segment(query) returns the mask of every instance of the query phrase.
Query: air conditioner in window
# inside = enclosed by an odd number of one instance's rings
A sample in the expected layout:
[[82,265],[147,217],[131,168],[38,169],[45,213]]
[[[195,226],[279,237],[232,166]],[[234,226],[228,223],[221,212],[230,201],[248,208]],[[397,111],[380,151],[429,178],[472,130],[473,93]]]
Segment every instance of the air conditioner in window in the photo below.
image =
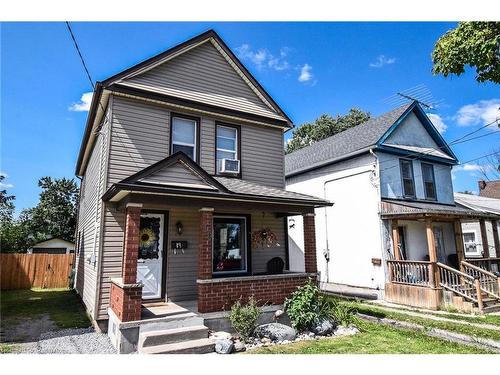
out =
[[229,174],[239,174],[240,170],[240,162],[239,160],[229,159],[223,159],[219,160],[219,171],[220,173]]
[[477,251],[476,244],[474,243],[466,243],[465,246],[465,251],[469,253],[473,253]]

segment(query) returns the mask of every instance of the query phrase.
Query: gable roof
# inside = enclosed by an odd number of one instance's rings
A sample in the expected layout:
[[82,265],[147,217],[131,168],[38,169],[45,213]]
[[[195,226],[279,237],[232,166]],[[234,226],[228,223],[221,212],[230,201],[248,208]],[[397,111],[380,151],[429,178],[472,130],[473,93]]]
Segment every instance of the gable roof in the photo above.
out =
[[[245,201],[280,204],[300,205],[314,207],[321,207],[333,204],[320,198],[276,188],[264,186],[240,179],[209,175],[206,171],[184,153],[180,151],[158,162],[111,186],[101,198],[105,201],[118,201],[123,198],[121,194],[133,192],[138,193],[152,193],[199,198],[205,198],[226,199],[236,201]],[[192,173],[207,185],[199,186],[168,181],[152,181],[148,179],[162,171],[167,170],[178,163],[182,164],[187,173]]]
[[[209,30],[161,53],[120,72],[100,82],[96,82],[95,87],[76,166],[76,175],[83,175],[89,152],[95,138],[93,130],[99,125],[110,94],[112,92],[131,96],[142,97],[175,105],[192,108],[196,110],[223,115],[237,117],[260,123],[266,123],[284,128],[293,128],[293,122],[284,111],[274,100],[253,76],[214,30]],[[209,104],[201,100],[194,100],[180,97],[175,92],[155,92],[149,87],[132,82],[133,78],[146,73],[165,62],[180,56],[205,43],[211,43],[246,84],[262,101],[270,110],[266,113],[253,113],[241,110],[228,108],[222,105]]]
[[493,214],[500,215],[500,199],[491,198],[487,197],[461,193],[454,193],[454,198],[456,203],[460,205],[476,211],[484,212]]
[[[367,152],[371,149],[380,149],[390,152],[399,149],[406,153],[410,151],[400,146],[383,145],[395,129],[399,126],[409,113],[414,112],[436,142],[449,157],[442,159],[455,163],[457,159],[449,147],[427,117],[417,102],[411,102],[376,117],[371,118],[367,121],[357,126],[353,127],[301,149],[286,155],[285,160],[285,176],[289,177],[329,164],[333,163]],[[417,155],[424,150],[415,150]],[[438,153],[435,157],[443,156]],[[428,157],[434,156],[429,153]]]

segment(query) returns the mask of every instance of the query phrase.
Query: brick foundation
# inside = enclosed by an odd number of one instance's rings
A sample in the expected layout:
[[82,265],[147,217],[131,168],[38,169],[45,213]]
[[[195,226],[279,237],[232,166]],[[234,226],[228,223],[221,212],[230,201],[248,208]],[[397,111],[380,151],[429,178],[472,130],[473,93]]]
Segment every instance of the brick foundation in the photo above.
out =
[[126,285],[119,285],[119,283],[111,282],[110,304],[111,308],[118,318],[123,322],[140,320],[141,316],[142,290],[142,285],[138,284]]
[[268,304],[277,305],[282,304],[287,297],[300,286],[304,285],[310,276],[316,282],[316,275],[301,274],[295,275],[271,275],[250,277],[232,278],[206,280],[198,280],[198,312],[203,313],[230,310],[233,303],[241,297],[245,302],[252,294],[260,305]]
[[315,224],[315,214],[304,214],[303,217],[304,244],[304,249],[305,273],[317,273],[316,245]]

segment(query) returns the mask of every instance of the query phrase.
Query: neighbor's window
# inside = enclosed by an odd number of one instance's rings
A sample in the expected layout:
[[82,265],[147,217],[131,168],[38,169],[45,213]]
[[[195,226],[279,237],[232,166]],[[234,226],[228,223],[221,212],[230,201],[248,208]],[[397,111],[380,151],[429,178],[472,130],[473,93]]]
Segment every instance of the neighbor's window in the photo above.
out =
[[225,159],[238,160],[238,129],[234,127],[225,126],[221,125],[217,125],[216,132],[216,149],[217,169],[218,173],[221,169],[221,160]]
[[193,119],[190,119],[182,117],[173,117],[172,122],[172,154],[179,151],[182,151],[192,159],[196,161],[196,157],[197,147],[196,143],[197,133],[197,121]]
[[400,159],[400,165],[402,182],[403,196],[406,197],[415,197],[415,192],[414,179],[412,161],[410,160]]
[[421,165],[422,171],[422,175],[424,186],[425,194],[425,198],[428,199],[435,200],[437,199],[436,195],[436,191],[434,173],[433,165],[432,164],[422,163]]
[[463,235],[464,244],[465,252],[468,253],[475,253],[477,252],[476,239],[475,232],[464,232]]
[[213,273],[239,273],[248,271],[247,270],[246,218],[242,217],[214,217],[213,228]]

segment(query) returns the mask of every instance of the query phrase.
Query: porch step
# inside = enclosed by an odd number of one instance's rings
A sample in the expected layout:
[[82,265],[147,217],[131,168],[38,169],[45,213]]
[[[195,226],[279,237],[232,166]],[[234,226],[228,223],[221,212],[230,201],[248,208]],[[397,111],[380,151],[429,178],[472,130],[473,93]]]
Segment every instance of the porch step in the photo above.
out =
[[496,312],[500,311],[500,304],[494,304],[496,305],[491,305],[483,308],[483,312],[486,313]]
[[191,312],[185,313],[180,313],[172,315],[164,316],[158,318],[148,319],[149,324],[141,329],[142,333],[150,332],[154,332],[180,328],[187,327],[200,326],[204,324],[204,319],[195,313]]
[[206,338],[208,337],[208,328],[203,325],[199,325],[195,326],[191,326],[157,331],[145,332],[140,334],[139,341],[139,347],[143,348],[168,344],[179,343],[177,342],[189,341]]
[[160,345],[145,347],[140,349],[138,353],[151,354],[201,354],[214,352],[215,345],[214,341],[208,338],[203,338],[199,339],[173,343]]

